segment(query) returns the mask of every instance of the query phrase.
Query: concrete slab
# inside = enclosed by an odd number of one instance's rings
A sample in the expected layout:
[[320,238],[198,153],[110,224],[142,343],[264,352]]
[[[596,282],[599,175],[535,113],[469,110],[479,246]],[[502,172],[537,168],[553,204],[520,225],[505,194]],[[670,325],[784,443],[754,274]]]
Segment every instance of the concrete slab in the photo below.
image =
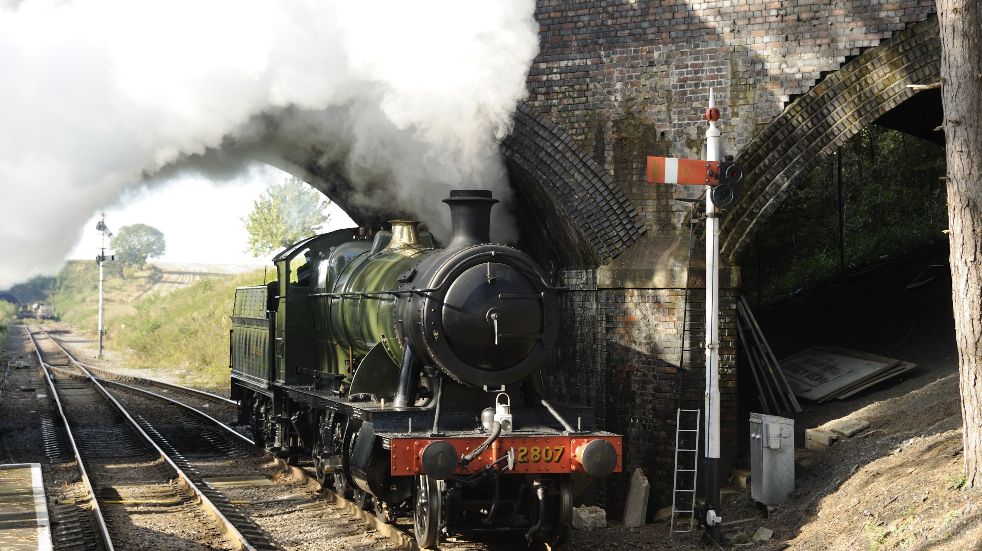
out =
[[818,451],[823,451],[833,444],[838,440],[839,436],[830,431],[819,429],[806,429],[805,434],[805,448],[809,450]]
[[0,539],[0,549],[12,551],[52,551],[51,527],[47,508],[40,463],[0,465]]
[[734,470],[732,474],[732,482],[733,486],[740,489],[744,489],[748,487],[748,482],[751,476],[751,472],[744,470]]
[[665,522],[669,520],[674,512],[673,507],[669,506],[658,510],[654,517],[654,522]]
[[579,530],[590,531],[606,528],[606,514],[603,508],[582,506],[573,509],[573,528]]
[[761,541],[765,541],[771,538],[773,531],[764,527],[760,527],[752,537],[752,540],[756,542]]
[[826,424],[825,426],[832,431],[847,437],[850,437],[868,428],[870,425],[866,420],[840,419]]

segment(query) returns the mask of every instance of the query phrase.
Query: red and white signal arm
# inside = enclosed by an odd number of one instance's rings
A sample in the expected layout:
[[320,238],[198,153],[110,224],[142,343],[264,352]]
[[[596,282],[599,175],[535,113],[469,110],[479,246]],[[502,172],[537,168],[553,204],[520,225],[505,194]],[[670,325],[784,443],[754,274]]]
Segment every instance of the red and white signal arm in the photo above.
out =
[[647,157],[647,183],[679,184],[684,185],[719,185],[720,162],[691,159],[684,159],[661,157]]
[[714,186],[708,195],[713,204],[719,208],[727,208],[732,205],[742,192],[744,185],[744,171],[741,165],[730,160],[724,162],[660,157],[647,157],[646,179],[648,183]]

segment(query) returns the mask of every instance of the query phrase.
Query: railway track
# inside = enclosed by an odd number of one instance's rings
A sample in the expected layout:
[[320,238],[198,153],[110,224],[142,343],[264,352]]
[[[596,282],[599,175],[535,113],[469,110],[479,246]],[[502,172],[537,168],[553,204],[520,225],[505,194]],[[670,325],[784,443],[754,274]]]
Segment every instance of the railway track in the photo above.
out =
[[[137,429],[181,475],[187,487],[200,493],[199,500],[208,500],[240,537],[240,547],[259,549],[415,549],[411,534],[395,526],[381,523],[370,513],[328,491],[323,491],[308,473],[274,458],[254,446],[248,437],[222,423],[212,415],[231,405],[228,400],[174,385],[119,375],[109,371],[81,364],[42,331],[34,346],[40,351],[50,349],[50,354],[39,353],[39,359],[50,375],[53,387],[66,386],[101,387],[134,422]],[[123,499],[100,499],[97,483],[96,502],[103,502],[103,508],[126,505],[115,501],[136,501],[132,497],[120,495]],[[211,405],[206,412],[193,406],[203,402]],[[235,478],[244,479],[238,484],[228,482]],[[113,417],[103,412],[100,417]]]
[[151,441],[135,421],[98,382],[86,376],[84,369],[70,365],[72,358],[42,332],[42,338],[30,337],[36,349],[45,381],[51,392],[64,427],[64,442],[74,456],[87,494],[81,503],[61,503],[57,505],[73,505],[87,513],[94,538],[86,548],[107,550],[159,548],[174,549],[256,549],[193,483],[190,479],[166,454]]

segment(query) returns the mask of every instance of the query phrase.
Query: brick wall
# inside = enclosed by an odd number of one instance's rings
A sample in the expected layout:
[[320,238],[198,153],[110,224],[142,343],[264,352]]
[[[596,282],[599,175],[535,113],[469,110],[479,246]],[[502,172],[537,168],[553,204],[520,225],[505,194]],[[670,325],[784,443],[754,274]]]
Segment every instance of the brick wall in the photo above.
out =
[[613,177],[643,215],[648,229],[658,232],[675,232],[681,223],[683,208],[667,200],[676,192],[644,184],[642,176],[646,153],[695,158],[700,156],[704,140],[704,112],[710,87],[714,88],[722,113],[723,151],[735,154],[794,97],[807,92],[825,73],[838,70],[847,59],[935,11],[934,0],[719,0],[700,3],[686,0],[626,0],[592,1],[538,0],[535,17],[540,24],[540,52],[528,74],[529,105],[558,124]]
[[[543,374],[545,384],[552,394],[564,400],[594,406],[600,424],[604,429],[624,435],[624,472],[597,484],[583,497],[583,501],[601,504],[612,518],[620,518],[630,475],[638,467],[644,468],[652,485],[650,511],[670,504],[674,458],[676,410],[680,407],[702,409],[705,372],[703,344],[705,297],[704,289],[690,289],[685,323],[690,329],[686,334],[686,359],[681,362],[685,289],[597,289],[596,270],[570,270],[563,273],[565,290],[560,296],[561,318],[566,326]],[[735,356],[735,289],[722,289],[721,294],[721,375],[723,475],[727,475],[736,462],[737,406]]]

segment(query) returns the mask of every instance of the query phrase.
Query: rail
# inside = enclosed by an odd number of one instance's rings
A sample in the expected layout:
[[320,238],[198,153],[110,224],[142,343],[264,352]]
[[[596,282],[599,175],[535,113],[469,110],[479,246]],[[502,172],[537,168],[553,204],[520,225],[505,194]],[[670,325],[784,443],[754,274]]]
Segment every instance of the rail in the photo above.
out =
[[[97,378],[81,364],[54,339],[50,339],[65,355],[92,383],[94,387],[149,445],[183,482],[194,492],[200,503],[209,515],[223,526],[225,534],[236,544],[238,549],[245,549],[249,551],[258,551],[220,510],[213,502],[173,460],[113,396],[106,389]],[[82,460],[55,387],[49,376],[48,367],[55,367],[45,363],[32,333],[27,330],[48,384],[56,401],[77,461],[95,510],[99,510],[95,494],[82,465]],[[100,510],[97,521],[105,541],[107,551],[113,551],[111,538]],[[158,398],[165,398],[149,393]],[[41,332],[48,336],[42,328]]]
[[152,386],[196,396],[204,399],[216,401],[233,405],[237,405],[236,401],[211,393],[201,390],[149,378],[132,376],[119,373],[103,368],[90,365],[79,361],[69,354],[61,344],[54,338],[48,335],[75,364],[83,367],[89,371],[109,374],[106,376],[99,376],[100,379],[107,380],[112,379],[129,380],[146,384]]
[[46,364],[41,356],[40,349],[29,327],[24,325],[25,330],[34,348],[47,385],[49,387],[63,425],[87,494],[90,498],[92,508],[91,512],[96,522],[98,532],[97,537],[101,540],[106,551],[114,551],[110,534],[101,509],[98,502],[94,488],[90,481],[81,456],[58,393],[52,380]]
[[[226,432],[245,444],[256,446],[252,440],[200,410],[176,400],[117,380],[95,376],[99,372],[108,373],[110,377],[122,379],[131,379],[139,382],[146,381],[155,386],[205,397],[213,400],[217,399],[234,404],[235,402],[216,395],[160,381],[120,374],[109,370],[89,366],[77,360],[56,340],[41,329],[59,348],[71,362],[75,364],[111,401],[127,420],[134,424],[140,434],[149,441],[165,460],[169,464],[176,470],[190,487],[194,489],[203,503],[208,503],[217,508],[213,503],[200,493],[199,488],[166,455],[148,434],[126,413],[122,411],[122,406],[112,398],[101,384],[107,384],[175,405],[222,428]],[[319,491],[331,503],[343,509],[346,513],[368,525],[369,529],[375,530],[391,539],[398,548],[413,551],[420,551],[412,534],[392,524],[388,524],[379,519],[375,515],[320,484],[312,474],[300,467],[290,465],[285,461],[266,453],[270,458],[275,460],[281,468],[307,480],[307,485]],[[52,369],[77,377],[81,375],[57,366],[51,366],[43,362],[39,354],[39,362]],[[231,522],[222,514],[223,522]]]

